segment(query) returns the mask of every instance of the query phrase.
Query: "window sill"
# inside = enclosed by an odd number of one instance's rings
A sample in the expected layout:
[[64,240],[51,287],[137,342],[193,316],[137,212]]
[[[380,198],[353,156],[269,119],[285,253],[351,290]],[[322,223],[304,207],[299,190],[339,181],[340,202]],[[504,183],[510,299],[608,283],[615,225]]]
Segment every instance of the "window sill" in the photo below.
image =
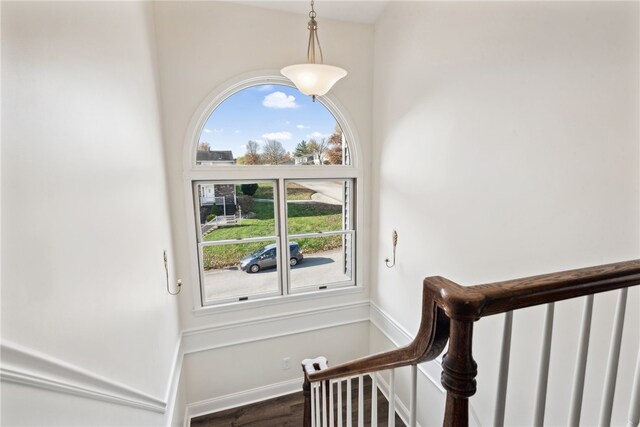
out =
[[204,316],[228,312],[240,311],[271,306],[275,306],[304,301],[337,296],[356,294],[364,292],[364,288],[361,284],[357,286],[352,286],[305,293],[295,294],[243,301],[237,301],[229,303],[196,307],[192,311],[195,316]]

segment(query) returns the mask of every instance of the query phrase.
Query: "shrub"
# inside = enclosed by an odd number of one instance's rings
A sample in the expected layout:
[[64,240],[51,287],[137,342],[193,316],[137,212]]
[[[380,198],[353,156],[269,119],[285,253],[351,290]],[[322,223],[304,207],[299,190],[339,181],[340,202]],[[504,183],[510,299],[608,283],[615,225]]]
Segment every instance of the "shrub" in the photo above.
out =
[[241,190],[243,194],[249,196],[253,196],[256,192],[258,188],[258,184],[256,183],[252,183],[254,184],[241,184]]
[[214,219],[217,215],[213,213],[212,213],[208,215],[207,214],[206,221],[208,222]]

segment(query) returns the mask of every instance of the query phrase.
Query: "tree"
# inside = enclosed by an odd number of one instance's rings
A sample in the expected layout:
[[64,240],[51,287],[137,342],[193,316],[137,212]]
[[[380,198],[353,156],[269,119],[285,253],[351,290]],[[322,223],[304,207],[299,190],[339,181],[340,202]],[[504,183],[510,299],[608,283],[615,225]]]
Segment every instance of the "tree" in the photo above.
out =
[[265,164],[275,165],[284,163],[290,160],[290,155],[286,151],[280,142],[276,140],[268,140],[264,145],[263,150],[262,157]]
[[198,151],[202,151],[206,152],[210,151],[210,144],[206,142],[200,142],[198,146]]
[[343,133],[341,127],[337,124],[336,124],[334,133],[329,137],[328,142],[327,158],[330,164],[340,165],[343,161],[343,150],[342,145]]
[[311,153],[317,154],[318,156],[319,161],[322,163],[324,159],[324,155],[328,147],[327,145],[327,141],[326,139],[322,139],[318,142],[312,139],[307,145]]
[[241,190],[244,195],[253,196],[256,192],[258,188],[258,184],[256,183],[252,183],[250,184],[241,184]]
[[308,145],[306,141],[302,140],[295,148],[293,155],[296,157],[300,157],[309,155],[311,153],[308,147]]
[[261,164],[261,157],[259,153],[258,154],[259,149],[259,145],[257,141],[249,140],[246,146],[246,152],[244,156],[244,164],[251,165]]

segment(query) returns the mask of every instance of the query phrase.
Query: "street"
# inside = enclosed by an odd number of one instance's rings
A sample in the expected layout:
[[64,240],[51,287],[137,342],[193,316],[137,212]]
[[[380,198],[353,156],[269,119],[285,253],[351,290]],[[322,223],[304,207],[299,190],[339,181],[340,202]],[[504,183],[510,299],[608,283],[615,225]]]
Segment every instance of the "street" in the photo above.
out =
[[[243,271],[236,267],[231,268],[205,271],[204,278],[205,296],[206,300],[224,298],[249,296],[263,292],[274,292],[279,289],[278,278],[278,271],[275,267],[251,274]],[[351,280],[348,276],[344,274],[344,255],[341,249],[306,255],[298,265],[291,268],[291,288],[294,289],[312,285],[320,285]]]

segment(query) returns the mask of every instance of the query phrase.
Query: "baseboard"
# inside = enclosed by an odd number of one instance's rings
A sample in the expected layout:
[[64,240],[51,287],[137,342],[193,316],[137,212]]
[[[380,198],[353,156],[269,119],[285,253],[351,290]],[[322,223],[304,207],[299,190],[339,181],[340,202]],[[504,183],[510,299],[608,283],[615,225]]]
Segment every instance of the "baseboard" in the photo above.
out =
[[0,345],[0,351],[2,355],[2,367],[0,367],[0,377],[2,381],[15,383],[66,394],[143,409],[159,413],[165,413],[168,404],[162,400],[133,388],[95,374],[74,365],[25,347],[4,340]]
[[237,407],[243,406],[270,399],[280,396],[297,392],[302,390],[303,377],[294,379],[231,394],[193,403],[187,405],[185,413],[185,427],[188,427],[192,418]]
[[[374,303],[370,301],[370,315],[371,323],[397,347],[401,347],[407,345],[413,340],[413,336],[397,322],[387,313]],[[441,362],[441,356],[432,361],[423,363],[418,366],[418,370],[439,390],[443,393],[446,393],[440,381],[442,369]]]

